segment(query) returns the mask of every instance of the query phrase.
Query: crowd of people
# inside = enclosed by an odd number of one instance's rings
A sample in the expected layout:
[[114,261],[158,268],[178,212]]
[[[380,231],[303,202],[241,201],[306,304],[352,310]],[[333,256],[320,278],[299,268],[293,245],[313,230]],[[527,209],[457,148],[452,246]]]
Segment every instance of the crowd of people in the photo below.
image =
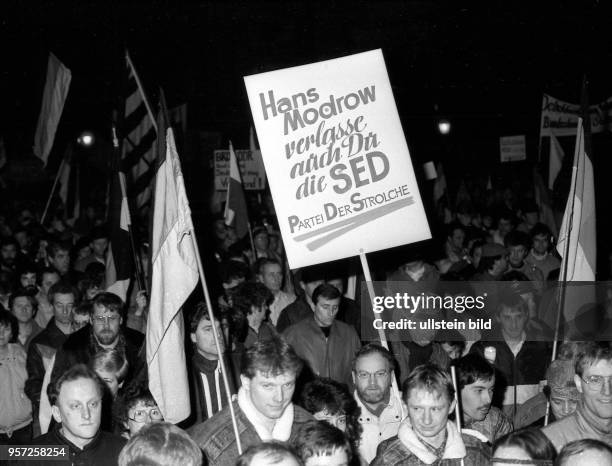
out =
[[0,444],[66,446],[72,464],[297,465],[505,465],[512,464],[557,465],[612,464],[612,347],[608,341],[560,341],[551,363],[556,321],[545,296],[558,276],[561,263],[550,228],[539,222],[537,204],[527,201],[520,204],[505,203],[481,209],[469,202],[460,203],[431,246],[405,248],[373,264],[373,275],[390,292],[406,284],[420,284],[420,291],[436,295],[439,283],[454,282],[464,294],[477,293],[478,283],[506,282],[487,310],[494,323],[494,329],[437,334],[431,331],[388,331],[384,342],[370,339],[371,310],[358,291],[363,279],[358,273],[349,288],[351,271],[341,261],[290,271],[273,217],[264,215],[250,238],[239,239],[221,217],[213,221],[216,295],[211,310],[195,296],[184,307],[191,415],[177,426],[167,423],[148,387],[144,334],[149,317],[146,292],[135,286],[125,300],[106,290],[105,265],[109,242],[108,231],[96,209],[88,210],[80,224],[71,226],[57,218],[45,229],[29,208],[0,215]]

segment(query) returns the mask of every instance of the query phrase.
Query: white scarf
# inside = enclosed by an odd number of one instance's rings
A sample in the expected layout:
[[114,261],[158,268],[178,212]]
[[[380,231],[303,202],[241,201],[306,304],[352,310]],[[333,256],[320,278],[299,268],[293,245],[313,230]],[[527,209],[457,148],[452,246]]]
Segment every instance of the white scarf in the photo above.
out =
[[258,435],[262,441],[276,440],[281,441],[285,441],[289,440],[294,417],[294,408],[292,402],[287,406],[279,419],[277,419],[271,433],[266,426],[265,417],[257,409],[253,404],[248,393],[244,387],[240,387],[238,394],[238,405],[246,417],[254,427]]
[[[409,418],[406,418],[399,427],[398,437],[405,447],[410,451],[425,464],[434,464],[438,459],[434,454],[425,447],[412,428]],[[454,423],[447,421],[447,439],[443,455],[441,459],[461,459],[466,457],[466,450],[461,436]]]

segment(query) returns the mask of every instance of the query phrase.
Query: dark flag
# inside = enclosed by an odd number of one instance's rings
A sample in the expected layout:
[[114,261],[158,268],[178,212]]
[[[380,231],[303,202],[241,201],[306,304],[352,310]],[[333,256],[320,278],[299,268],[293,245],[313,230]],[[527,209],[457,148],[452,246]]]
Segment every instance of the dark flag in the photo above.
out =
[[146,215],[150,207],[151,199],[151,182],[155,172],[155,142],[157,133],[156,124],[141,83],[130,57],[126,51],[126,59],[129,79],[127,88],[124,119],[122,127],[123,131],[122,162],[121,170],[126,174],[128,185],[128,194],[136,215],[141,217]]
[[110,188],[109,207],[109,244],[106,261],[106,281],[107,291],[114,293],[126,301],[127,292],[133,272],[133,257],[131,246],[129,229],[131,222],[126,192],[125,175],[120,170],[120,159],[117,139],[115,134],[113,138],[114,148]]

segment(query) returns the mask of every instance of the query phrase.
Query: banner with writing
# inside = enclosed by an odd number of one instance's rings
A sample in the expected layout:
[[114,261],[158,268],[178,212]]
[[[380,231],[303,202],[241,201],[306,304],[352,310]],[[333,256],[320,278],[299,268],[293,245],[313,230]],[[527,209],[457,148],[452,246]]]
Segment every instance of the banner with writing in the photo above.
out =
[[290,266],[296,268],[343,258],[427,239],[431,236],[390,84],[381,49],[342,58],[245,77],[245,82],[265,166]]
[[[555,98],[544,93],[542,107],[540,137],[549,136],[553,133],[556,137],[563,136],[575,136],[578,118],[582,116],[580,105],[568,103]],[[599,104],[590,106],[589,109],[589,114],[591,122],[591,132],[596,133],[604,131],[612,131],[612,97]]]
[[[261,190],[265,189],[266,181],[265,169],[259,150],[235,150],[234,152],[237,158],[243,186],[245,190]],[[226,191],[229,173],[229,150],[215,150],[214,156],[215,190],[220,191]]]
[[509,162],[526,160],[526,141],[524,135],[519,135],[517,136],[512,136],[500,137],[500,154],[501,162]]

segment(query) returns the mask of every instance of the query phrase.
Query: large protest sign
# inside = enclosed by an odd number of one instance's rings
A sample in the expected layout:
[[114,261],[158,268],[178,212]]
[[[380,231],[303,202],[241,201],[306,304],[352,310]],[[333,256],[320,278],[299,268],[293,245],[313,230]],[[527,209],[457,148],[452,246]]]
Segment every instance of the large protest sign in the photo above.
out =
[[[549,136],[553,133],[556,137],[565,136],[576,136],[578,118],[582,116],[580,105],[568,103],[555,98],[544,93],[542,107],[540,136]],[[599,104],[590,106],[589,113],[592,133],[597,133],[605,130],[612,131],[612,97]]]
[[408,149],[402,129],[381,50],[377,50],[337,59],[245,77],[248,95],[267,174],[290,266],[295,268],[383,249],[427,239],[431,237]]
[[[265,189],[265,170],[260,151],[258,150],[234,150],[238,162],[244,190],[260,190]],[[219,191],[226,191],[227,185],[230,168],[229,155],[229,150],[215,150],[214,155],[215,189]]]

